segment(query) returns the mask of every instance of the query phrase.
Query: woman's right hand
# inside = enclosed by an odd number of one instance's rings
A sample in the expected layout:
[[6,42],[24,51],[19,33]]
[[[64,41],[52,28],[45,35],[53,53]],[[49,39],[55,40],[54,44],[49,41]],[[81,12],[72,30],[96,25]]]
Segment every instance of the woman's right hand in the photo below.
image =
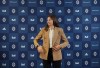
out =
[[44,52],[42,46],[38,46],[37,50],[38,50],[39,53],[43,53]]

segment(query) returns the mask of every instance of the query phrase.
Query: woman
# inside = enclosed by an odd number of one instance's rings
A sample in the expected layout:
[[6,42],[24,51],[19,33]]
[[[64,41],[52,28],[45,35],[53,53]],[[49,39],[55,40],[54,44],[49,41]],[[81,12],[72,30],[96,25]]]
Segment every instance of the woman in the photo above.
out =
[[[34,40],[34,44],[40,54],[40,58],[43,59],[43,68],[51,68],[51,62],[53,67],[54,68],[61,68],[61,64],[62,56],[61,49],[62,49],[68,45],[68,41],[64,33],[63,29],[59,27],[58,22],[55,16],[56,15],[51,15],[53,14],[49,15],[48,14],[47,21],[47,25],[43,28],[41,30],[38,34]],[[42,46],[38,44],[38,41],[41,37],[43,40],[43,45]],[[63,41],[64,42],[60,44],[61,39]]]

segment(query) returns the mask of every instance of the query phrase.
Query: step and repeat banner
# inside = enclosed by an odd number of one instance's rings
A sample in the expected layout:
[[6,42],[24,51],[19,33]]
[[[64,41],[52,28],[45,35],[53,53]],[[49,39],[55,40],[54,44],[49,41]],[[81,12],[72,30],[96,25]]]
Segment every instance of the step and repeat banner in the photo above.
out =
[[[63,56],[62,64],[62,68],[100,68],[100,0],[0,0],[0,68],[43,68],[43,64],[41,59],[39,58],[39,54],[35,48],[34,47],[33,41],[35,37],[41,29],[41,28],[45,26],[47,22],[47,15],[50,13],[52,13],[56,15],[59,22],[60,27],[62,27],[69,41],[69,43],[68,47],[67,47],[62,50]],[[41,41],[40,39],[39,44],[42,44],[42,40]]]

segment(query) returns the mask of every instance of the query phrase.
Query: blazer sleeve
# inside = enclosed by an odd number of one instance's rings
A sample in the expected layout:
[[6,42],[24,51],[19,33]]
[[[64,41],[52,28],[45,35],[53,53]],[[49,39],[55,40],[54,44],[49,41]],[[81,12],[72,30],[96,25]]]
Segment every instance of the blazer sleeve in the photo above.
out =
[[59,44],[61,45],[61,48],[65,48],[69,43],[67,38],[66,37],[64,32],[62,28],[61,29],[61,40],[63,40],[63,43]]
[[41,30],[36,37],[35,37],[33,42],[34,42],[35,47],[37,47],[39,45],[38,40],[42,38],[43,32],[43,27]]

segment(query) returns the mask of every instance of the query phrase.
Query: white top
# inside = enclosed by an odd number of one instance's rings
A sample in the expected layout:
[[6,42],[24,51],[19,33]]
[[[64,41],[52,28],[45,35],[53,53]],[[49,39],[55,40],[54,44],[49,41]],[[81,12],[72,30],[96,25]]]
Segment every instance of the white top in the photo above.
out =
[[52,28],[53,29],[49,28],[49,38],[50,44],[50,48],[52,48],[52,40],[54,33],[54,29]]

